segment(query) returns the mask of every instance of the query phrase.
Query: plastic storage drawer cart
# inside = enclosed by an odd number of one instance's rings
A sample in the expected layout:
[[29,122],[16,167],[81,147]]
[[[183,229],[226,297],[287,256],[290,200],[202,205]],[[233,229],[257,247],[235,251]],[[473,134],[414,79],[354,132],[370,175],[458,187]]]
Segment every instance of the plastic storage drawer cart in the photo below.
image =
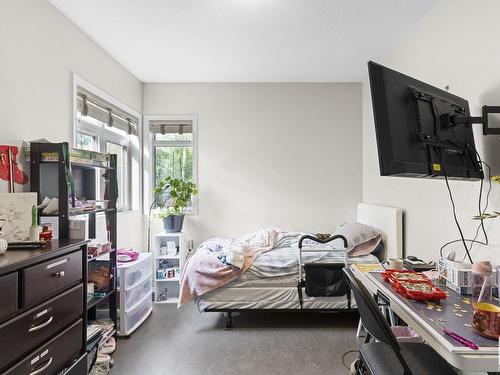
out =
[[119,336],[128,336],[140,326],[152,312],[152,262],[153,258],[151,253],[140,253],[139,257],[136,261],[118,264],[119,315],[118,332]]

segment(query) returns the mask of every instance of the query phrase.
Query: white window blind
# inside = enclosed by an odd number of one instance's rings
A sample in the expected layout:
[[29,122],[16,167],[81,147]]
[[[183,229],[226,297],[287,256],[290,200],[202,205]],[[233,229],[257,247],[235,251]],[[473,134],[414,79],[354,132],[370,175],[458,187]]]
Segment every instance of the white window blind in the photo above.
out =
[[138,120],[132,116],[100,98],[96,98],[95,96],[83,89],[79,88],[77,95],[77,111],[81,113],[84,116],[88,116],[107,124],[107,126],[115,128],[125,132],[130,135],[137,135],[137,128]]
[[193,132],[193,125],[192,121],[188,120],[182,121],[167,120],[163,121],[150,121],[150,132],[156,134],[178,134],[180,135],[185,134],[189,134]]

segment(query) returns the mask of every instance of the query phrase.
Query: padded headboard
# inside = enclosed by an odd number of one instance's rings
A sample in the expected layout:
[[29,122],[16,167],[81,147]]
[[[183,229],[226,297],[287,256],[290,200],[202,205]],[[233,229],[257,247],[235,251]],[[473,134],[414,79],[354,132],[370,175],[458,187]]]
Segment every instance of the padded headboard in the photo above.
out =
[[358,222],[368,225],[380,230],[383,234],[384,248],[384,259],[395,258],[403,258],[403,210],[404,209],[363,203],[358,203],[357,210],[357,218]]

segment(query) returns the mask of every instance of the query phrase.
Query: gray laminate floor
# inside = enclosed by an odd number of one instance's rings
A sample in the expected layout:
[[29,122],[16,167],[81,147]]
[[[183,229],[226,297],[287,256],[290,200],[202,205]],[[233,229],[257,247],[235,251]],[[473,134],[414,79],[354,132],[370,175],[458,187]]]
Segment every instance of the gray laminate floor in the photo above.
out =
[[[229,331],[224,330],[225,320],[221,313],[199,313],[192,303],[179,310],[173,305],[156,305],[153,314],[129,340],[119,340],[117,350],[113,356],[115,363],[111,375],[192,375],[261,374],[265,375],[284,374],[288,375],[297,374],[305,375],[322,374],[348,374],[348,370],[342,365],[341,357],[344,352],[358,348],[355,333],[358,319],[356,315],[351,313],[328,314],[292,313],[244,313],[233,318],[235,328]],[[354,354],[347,357],[352,360]]]

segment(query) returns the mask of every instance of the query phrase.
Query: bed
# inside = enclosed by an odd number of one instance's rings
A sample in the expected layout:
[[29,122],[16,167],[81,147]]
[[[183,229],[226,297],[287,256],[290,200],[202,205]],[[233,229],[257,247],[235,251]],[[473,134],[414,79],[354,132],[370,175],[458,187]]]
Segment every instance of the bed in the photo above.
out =
[[[355,302],[350,297],[350,292],[343,296],[329,297],[310,297],[303,293],[301,302],[299,298],[298,287],[299,262],[297,242],[302,233],[284,233],[280,244],[276,248],[257,257],[250,268],[235,280],[224,286],[196,298],[195,302],[200,312],[225,312],[227,320],[226,324],[228,328],[232,327],[231,313],[252,310],[301,310],[328,311],[350,310],[355,309]],[[382,233],[383,252],[378,256],[384,258],[401,256],[402,250],[402,209],[359,203],[357,213],[357,221],[375,228]],[[341,246],[335,240],[332,244],[338,251],[318,253],[312,251],[305,260],[305,263],[314,262],[345,263],[347,259],[347,264],[379,262],[378,258],[371,254],[350,258],[346,258]],[[308,243],[309,248],[314,248],[314,243]],[[325,247],[318,245],[318,249]]]

